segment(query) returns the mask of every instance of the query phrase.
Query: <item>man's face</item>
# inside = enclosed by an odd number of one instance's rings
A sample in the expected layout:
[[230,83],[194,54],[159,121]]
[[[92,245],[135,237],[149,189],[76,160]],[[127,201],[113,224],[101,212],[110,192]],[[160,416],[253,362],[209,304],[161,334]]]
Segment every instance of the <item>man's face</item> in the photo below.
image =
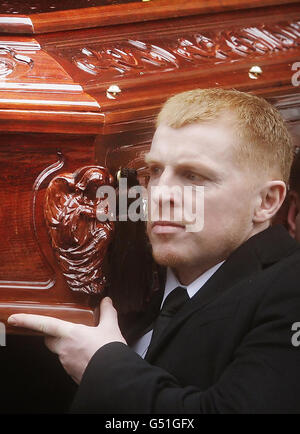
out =
[[[252,235],[253,229],[252,219],[257,193],[253,180],[256,175],[242,169],[237,163],[234,157],[236,151],[234,147],[235,141],[234,130],[229,121],[224,119],[208,123],[196,123],[176,129],[163,125],[159,126],[154,136],[150,151],[146,158],[150,173],[148,188],[149,202],[152,206],[148,213],[160,215],[158,221],[147,221],[147,231],[153,250],[153,256],[158,263],[173,268],[183,283],[188,283],[212,266],[223,260],[242,243]],[[176,194],[169,196],[163,193],[158,195],[163,186],[178,187],[183,191],[184,187],[191,185],[194,189],[198,186],[204,186],[204,226],[201,231],[191,232],[186,231],[187,220],[174,218],[178,209],[193,204],[195,210],[196,193],[185,200],[184,195]],[[170,216],[163,215],[163,210],[169,206],[171,210]]]

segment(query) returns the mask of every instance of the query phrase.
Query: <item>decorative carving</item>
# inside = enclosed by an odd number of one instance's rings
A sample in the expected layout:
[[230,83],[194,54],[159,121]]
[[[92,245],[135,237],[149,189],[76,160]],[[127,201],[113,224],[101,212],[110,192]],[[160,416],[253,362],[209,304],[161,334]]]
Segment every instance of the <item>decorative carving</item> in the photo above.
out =
[[12,49],[5,46],[0,46],[0,79],[6,77],[10,75],[16,76],[17,75],[21,75],[29,70],[33,65],[33,60],[27,56],[22,55],[18,54]]
[[100,74],[103,75],[106,71],[109,75],[113,72],[115,76],[130,75],[138,75],[159,68],[174,68],[178,67],[175,56],[164,49],[139,41],[133,41],[131,40],[127,42],[114,44],[114,46],[106,44],[98,48],[83,48],[80,55],[73,58],[74,63],[81,69],[91,74],[96,75]]
[[[50,177],[63,168],[65,163],[65,159],[61,152],[57,152],[58,160],[54,163],[44,169],[38,176],[35,181],[33,185],[32,194],[32,222],[36,241],[40,249],[40,252],[44,259],[45,265],[46,263],[48,267],[52,276],[54,275],[54,273],[50,263],[49,262],[47,256],[43,250],[43,246],[40,240],[39,227],[38,222],[42,219],[38,219],[38,215],[42,217],[43,210],[37,205],[40,203],[39,196],[43,190],[42,186],[48,185]],[[52,277],[51,281],[51,285],[54,285],[54,280]],[[50,286],[48,283],[48,287]]]
[[49,185],[46,193],[45,212],[45,217],[54,250],[64,275],[70,288],[74,291],[78,291],[90,294],[99,294],[107,284],[108,279],[105,259],[108,247],[112,239],[114,229],[114,225],[111,221],[101,222],[96,218],[97,208],[103,200],[96,197],[97,188],[104,185],[112,185],[114,179],[105,168],[97,166],[88,166],[80,169],[73,174],[62,174],[55,177]]
[[230,30],[215,30],[199,32],[195,30],[180,34],[161,36],[157,38],[138,40],[133,39],[101,43],[99,40],[90,44],[84,48],[80,48],[80,52],[72,57],[72,61],[82,70],[90,74],[100,76],[107,81],[123,76],[127,77],[154,73],[158,70],[165,72],[179,68],[183,70],[187,68],[200,66],[209,63],[235,62],[247,58],[257,58],[273,53],[294,49],[300,45],[300,21],[294,22],[284,22],[276,24],[264,24],[253,27],[237,28]]

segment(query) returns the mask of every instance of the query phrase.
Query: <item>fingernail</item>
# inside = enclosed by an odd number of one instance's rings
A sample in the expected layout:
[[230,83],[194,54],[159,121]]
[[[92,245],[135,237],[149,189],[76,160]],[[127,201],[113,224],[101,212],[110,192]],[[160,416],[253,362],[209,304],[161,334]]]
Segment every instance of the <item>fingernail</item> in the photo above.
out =
[[16,326],[17,324],[17,319],[16,321],[15,317],[9,317],[7,321],[8,323],[9,324],[13,326]]
[[112,303],[112,301],[110,297],[106,297],[102,300],[106,300],[105,301],[110,303],[111,305]]

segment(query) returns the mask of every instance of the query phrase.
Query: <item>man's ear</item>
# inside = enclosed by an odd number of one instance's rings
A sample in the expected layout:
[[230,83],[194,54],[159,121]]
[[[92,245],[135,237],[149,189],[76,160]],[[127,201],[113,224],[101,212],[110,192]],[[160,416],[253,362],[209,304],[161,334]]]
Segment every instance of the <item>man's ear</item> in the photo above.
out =
[[300,209],[298,197],[297,193],[293,191],[289,191],[289,197],[288,214],[287,216],[288,230],[291,236],[294,238],[296,237],[296,220],[297,216],[300,211]]
[[285,198],[286,194],[286,186],[284,182],[279,180],[277,181],[270,181],[266,183],[259,193],[258,204],[255,209],[253,218],[253,222],[258,223],[264,223],[271,220],[275,215],[278,211],[282,204]]

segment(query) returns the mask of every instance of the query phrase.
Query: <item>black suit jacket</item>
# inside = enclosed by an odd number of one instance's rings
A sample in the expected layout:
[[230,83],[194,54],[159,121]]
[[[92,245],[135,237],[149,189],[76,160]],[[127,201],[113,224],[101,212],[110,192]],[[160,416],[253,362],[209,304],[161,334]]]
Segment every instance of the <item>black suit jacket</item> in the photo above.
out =
[[132,413],[300,413],[300,348],[292,346],[292,324],[300,321],[300,247],[281,226],[274,226],[252,237],[236,250],[194,297],[190,299],[171,321],[160,340],[144,360],[125,344],[114,342],[106,345],[96,352],[86,370],[70,412]]

